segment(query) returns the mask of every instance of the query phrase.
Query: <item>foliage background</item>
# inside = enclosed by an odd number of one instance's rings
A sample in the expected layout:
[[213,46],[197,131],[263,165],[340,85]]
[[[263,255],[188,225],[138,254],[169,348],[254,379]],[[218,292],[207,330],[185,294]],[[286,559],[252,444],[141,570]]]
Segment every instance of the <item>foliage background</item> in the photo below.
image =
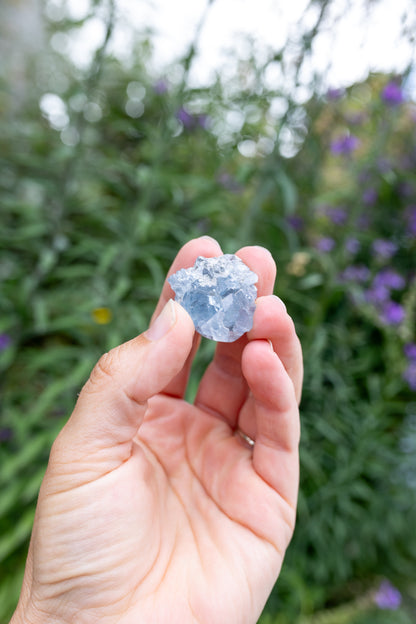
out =
[[[416,109],[405,89],[412,67],[399,76],[371,75],[363,82],[338,91],[325,89],[321,76],[311,81],[309,98],[300,104],[295,96],[300,71],[331,2],[318,2],[317,23],[301,37],[302,50],[284,85],[266,89],[264,75],[273,64],[288,68],[284,50],[274,51],[261,63],[254,57],[241,63],[233,79],[223,83],[220,75],[211,87],[191,88],[187,79],[197,48],[197,39],[175,69],[162,76],[150,73],[151,39],[139,39],[130,64],[122,63],[107,52],[114,24],[114,2],[92,2],[92,11],[105,12],[107,35],[89,68],[81,70],[49,45],[50,37],[81,26],[64,16],[52,21],[43,13],[45,40],[41,54],[25,56],[22,84],[4,65],[0,74],[0,394],[0,622],[7,622],[17,601],[37,494],[51,443],[72,409],[75,397],[100,354],[146,328],[167,270],[179,247],[191,237],[206,234],[217,237],[226,253],[246,244],[262,244],[271,250],[278,264],[277,292],[286,302],[303,343],[306,371],[302,411],[301,486],[297,527],[281,576],[262,617],[263,623],[407,623],[415,621],[416,499],[416,335]],[[214,346],[204,341],[190,384],[190,399]],[[282,105],[278,114],[272,112],[277,97]]]

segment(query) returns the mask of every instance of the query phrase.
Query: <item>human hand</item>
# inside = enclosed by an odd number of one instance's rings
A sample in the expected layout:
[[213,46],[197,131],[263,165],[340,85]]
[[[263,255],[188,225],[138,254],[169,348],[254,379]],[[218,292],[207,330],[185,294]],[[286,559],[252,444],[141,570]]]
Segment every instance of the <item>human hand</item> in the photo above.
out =
[[[281,301],[272,295],[276,269],[270,254],[261,247],[246,247],[236,253],[259,277],[257,302],[252,331],[234,343],[217,345],[215,356],[203,377],[193,406],[183,400],[192,359],[200,342],[188,313],[169,299],[174,294],[166,281],[154,317],[162,313],[147,332],[102,356],[83,389],[71,417],[53,444],[49,464],[41,487],[19,604],[13,617],[12,624],[81,623],[119,624],[256,623],[280,570],[295,523],[298,482],[299,401],[302,381],[302,355],[294,326]],[[217,256],[223,252],[214,240],[205,237],[188,242],[179,252],[169,273],[192,265],[198,255]],[[246,444],[238,429],[256,441],[252,448]]]

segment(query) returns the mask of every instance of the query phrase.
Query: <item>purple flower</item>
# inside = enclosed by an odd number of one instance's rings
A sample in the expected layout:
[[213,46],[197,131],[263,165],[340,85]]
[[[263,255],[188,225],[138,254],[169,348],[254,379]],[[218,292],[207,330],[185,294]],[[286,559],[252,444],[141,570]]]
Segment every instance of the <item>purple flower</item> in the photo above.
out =
[[402,597],[400,591],[391,584],[388,580],[381,581],[381,583],[374,597],[374,601],[380,609],[397,610],[400,606],[402,601]]
[[345,134],[340,136],[333,141],[332,142],[330,147],[331,151],[334,155],[351,155],[359,146],[360,142],[358,138],[354,135],[349,134]]
[[304,228],[304,222],[303,218],[297,215],[291,215],[286,218],[286,220],[290,227],[292,227],[295,231],[299,232],[300,231]]
[[168,83],[165,79],[161,78],[154,83],[153,88],[154,92],[158,95],[164,95],[168,92],[169,88],[169,84]]
[[366,282],[370,276],[370,270],[366,266],[362,265],[351,265],[346,268],[341,275],[342,281],[345,281],[362,283]]
[[4,333],[0,334],[0,351],[2,351],[6,349],[10,346],[12,341],[11,340],[10,336],[7,334]]
[[404,96],[402,90],[396,82],[392,81],[385,86],[381,94],[382,100],[387,104],[392,106],[396,106],[400,104],[404,101]]
[[387,301],[382,307],[380,315],[380,319],[384,325],[398,325],[404,320],[405,316],[405,312],[403,306],[398,303],[394,301]]
[[391,258],[396,252],[398,248],[396,244],[391,241],[384,239],[376,239],[373,243],[372,248],[375,255],[380,259],[386,260]]
[[185,108],[181,107],[176,114],[177,119],[181,122],[186,129],[190,130],[194,129],[198,126],[204,129],[208,128],[210,122],[210,118],[205,114],[194,114],[189,112]]
[[186,110],[186,109],[182,107],[177,111],[176,115],[177,119],[182,123],[185,128],[190,128],[194,127],[195,123],[195,119],[193,115]]
[[324,210],[326,215],[335,225],[342,225],[346,222],[347,218],[347,213],[343,208],[335,207],[329,207]]
[[329,88],[326,95],[328,100],[334,101],[338,100],[343,96],[345,92],[344,89],[340,88]]
[[357,254],[361,247],[360,243],[357,238],[352,237],[348,237],[345,242],[345,248],[348,253],[352,255],[353,255]]
[[243,186],[233,177],[227,172],[223,172],[218,175],[217,180],[220,185],[227,190],[235,193],[239,193],[243,191]]
[[405,217],[407,222],[407,225],[409,230],[412,235],[416,235],[416,206],[412,206],[408,207],[405,213]]
[[355,125],[359,125],[366,121],[367,117],[367,116],[365,112],[355,112],[357,113],[352,113],[346,116],[346,120],[348,124]]
[[412,391],[416,391],[416,361],[412,361],[405,370],[403,374],[403,378],[407,383],[409,387]]
[[378,196],[378,195],[377,191],[373,188],[368,188],[363,192],[362,199],[364,205],[368,206],[372,206],[376,203]]
[[380,271],[374,278],[374,286],[383,286],[390,289],[395,290],[402,290],[406,284],[405,280],[402,275],[394,270],[389,268],[385,268]]
[[0,428],[0,442],[4,442],[9,440],[12,438],[13,434],[12,429],[8,427],[2,427],[4,428]]
[[404,352],[409,361],[414,362],[416,363],[416,344],[414,343],[408,343],[404,345]]
[[366,291],[365,297],[368,302],[376,305],[384,302],[389,300],[390,295],[390,291],[385,285],[381,284],[376,284],[378,285],[373,284],[371,288]]
[[331,251],[334,248],[335,244],[335,240],[329,237],[321,237],[316,243],[316,247],[319,251],[324,252],[326,253]]

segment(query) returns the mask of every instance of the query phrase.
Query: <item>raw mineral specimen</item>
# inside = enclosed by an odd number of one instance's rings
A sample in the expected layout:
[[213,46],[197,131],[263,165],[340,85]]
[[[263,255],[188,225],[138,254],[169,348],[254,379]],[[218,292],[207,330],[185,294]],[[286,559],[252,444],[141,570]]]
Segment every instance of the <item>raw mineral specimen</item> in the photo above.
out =
[[236,340],[252,328],[257,290],[254,284],[258,281],[258,276],[236,255],[227,254],[211,258],[197,257],[194,267],[180,270],[167,279],[175,293],[175,300],[183,306],[190,315],[198,332],[205,337],[220,342],[232,342]]

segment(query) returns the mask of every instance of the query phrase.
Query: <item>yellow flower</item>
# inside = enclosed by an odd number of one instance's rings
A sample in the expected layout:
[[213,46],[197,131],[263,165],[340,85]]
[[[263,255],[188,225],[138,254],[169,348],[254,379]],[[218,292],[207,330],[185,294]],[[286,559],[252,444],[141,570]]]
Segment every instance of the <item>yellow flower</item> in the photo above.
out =
[[101,307],[99,308],[95,308],[92,312],[92,317],[95,323],[104,325],[110,323],[112,319],[112,313],[110,309],[106,307]]
[[306,271],[306,267],[309,262],[311,258],[309,253],[300,251],[293,254],[291,261],[288,264],[286,268],[287,273],[291,275],[300,276],[304,275]]

